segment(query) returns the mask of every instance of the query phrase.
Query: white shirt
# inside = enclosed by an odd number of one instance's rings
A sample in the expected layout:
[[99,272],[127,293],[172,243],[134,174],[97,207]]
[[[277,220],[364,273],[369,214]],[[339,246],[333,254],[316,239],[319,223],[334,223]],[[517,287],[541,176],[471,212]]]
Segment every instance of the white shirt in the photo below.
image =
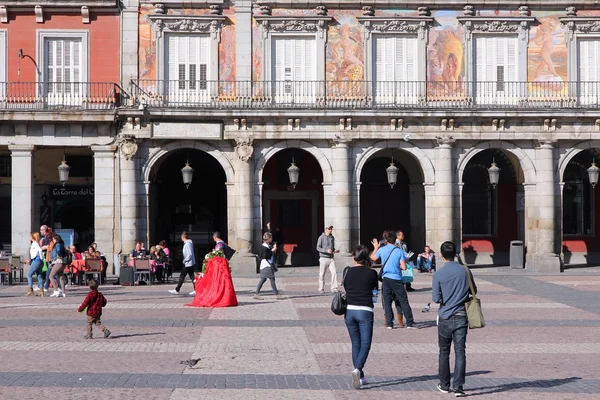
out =
[[39,254],[40,259],[44,258],[43,257],[42,250],[38,243],[35,241],[34,240],[31,244],[30,249],[30,259],[32,260],[36,258]]

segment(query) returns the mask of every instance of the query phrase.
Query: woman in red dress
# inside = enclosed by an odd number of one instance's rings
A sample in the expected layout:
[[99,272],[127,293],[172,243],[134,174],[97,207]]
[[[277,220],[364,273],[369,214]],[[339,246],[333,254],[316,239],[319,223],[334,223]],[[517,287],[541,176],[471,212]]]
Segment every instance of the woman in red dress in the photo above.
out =
[[209,259],[206,270],[203,277],[197,276],[195,283],[195,290],[196,294],[192,303],[186,304],[187,306],[202,307],[229,307],[238,305],[237,299],[230,272],[228,262],[226,258],[217,256]]

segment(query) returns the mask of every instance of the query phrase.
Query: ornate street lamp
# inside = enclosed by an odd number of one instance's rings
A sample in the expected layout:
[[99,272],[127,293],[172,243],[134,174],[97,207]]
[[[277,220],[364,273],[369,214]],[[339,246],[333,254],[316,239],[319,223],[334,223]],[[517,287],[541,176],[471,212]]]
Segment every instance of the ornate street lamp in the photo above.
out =
[[493,161],[488,171],[490,183],[491,184],[494,189],[499,182],[499,178],[501,169],[496,165],[495,160],[494,158]]
[[183,181],[186,187],[187,190],[192,182],[194,170],[190,165],[188,160],[185,165],[181,170]]
[[389,166],[386,169],[388,183],[392,189],[394,189],[393,188],[397,182],[398,169],[395,165],[394,163],[393,154],[391,160],[391,161]]
[[600,168],[596,166],[595,161],[595,159],[587,170],[589,178],[590,183],[594,189],[598,181],[600,173]]
[[296,166],[295,161],[294,163],[294,159],[292,156],[292,161],[290,167],[287,168],[287,170],[290,182],[294,190],[298,182],[299,178],[299,176],[300,168]]
[[68,166],[66,162],[64,152],[63,155],[63,159],[61,163],[57,168],[58,168],[59,180],[63,187],[65,186],[69,178],[70,166]]

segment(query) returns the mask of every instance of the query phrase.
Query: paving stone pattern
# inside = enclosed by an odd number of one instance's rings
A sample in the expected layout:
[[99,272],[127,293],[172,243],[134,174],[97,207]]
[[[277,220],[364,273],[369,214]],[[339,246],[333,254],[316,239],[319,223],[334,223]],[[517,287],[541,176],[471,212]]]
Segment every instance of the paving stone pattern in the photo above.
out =
[[[343,318],[333,315],[329,309],[331,294],[316,294],[316,270],[308,269],[301,273],[278,273],[277,283],[286,300],[276,300],[266,284],[262,301],[252,299],[252,292],[258,279],[253,276],[236,277],[234,281],[241,306],[222,309],[201,309],[184,307],[191,297],[168,295],[166,285],[133,287],[107,286],[101,288],[109,300],[102,321],[114,333],[110,339],[101,339],[101,332],[95,332],[95,340],[85,340],[85,317],[75,311],[87,292],[85,288],[71,287],[66,298],[23,297],[24,286],[0,286],[0,399],[55,397],[63,399],[174,399],[289,400],[372,399],[387,398],[422,399],[451,398],[437,391],[437,330],[435,322],[437,305],[429,312],[420,312],[431,296],[431,274],[417,274],[413,286],[418,290],[408,295],[420,330],[384,329],[381,303],[376,304],[373,346],[365,370],[369,383],[358,392],[351,386],[351,346]],[[525,275],[520,271],[511,274],[505,271],[475,273],[487,323],[487,328],[469,331],[467,342],[468,371],[465,388],[468,395],[486,399],[600,399],[600,356],[600,309],[596,306],[600,288],[600,277],[595,270],[557,275]],[[199,359],[195,366],[185,366],[181,361]],[[187,283],[181,293],[192,290]]]

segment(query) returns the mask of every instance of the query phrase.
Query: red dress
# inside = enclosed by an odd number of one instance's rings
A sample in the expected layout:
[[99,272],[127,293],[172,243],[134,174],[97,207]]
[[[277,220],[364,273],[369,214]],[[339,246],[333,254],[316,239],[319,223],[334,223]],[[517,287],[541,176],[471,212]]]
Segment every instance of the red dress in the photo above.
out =
[[204,307],[229,307],[238,305],[237,299],[230,272],[227,260],[222,257],[214,257],[208,261],[206,271],[203,278],[196,278],[195,288],[196,292],[194,300],[185,306]]

